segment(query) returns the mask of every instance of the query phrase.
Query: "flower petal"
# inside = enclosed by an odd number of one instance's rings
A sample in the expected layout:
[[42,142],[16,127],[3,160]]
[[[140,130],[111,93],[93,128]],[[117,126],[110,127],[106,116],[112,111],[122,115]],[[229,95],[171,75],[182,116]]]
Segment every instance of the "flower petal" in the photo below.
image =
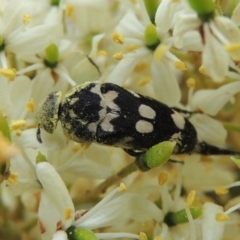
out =
[[191,104],[192,109],[200,110],[207,114],[214,116],[215,115],[222,109],[227,102],[231,100],[233,96],[239,92],[240,92],[240,82],[236,81],[225,85],[215,90],[200,90],[195,93],[192,99]]
[[202,59],[203,65],[207,75],[208,75],[216,82],[221,82],[223,81],[228,70],[228,68],[229,56],[224,48],[220,42],[212,35],[210,30],[208,24],[205,24],[204,26],[205,40],[205,44],[202,55]]

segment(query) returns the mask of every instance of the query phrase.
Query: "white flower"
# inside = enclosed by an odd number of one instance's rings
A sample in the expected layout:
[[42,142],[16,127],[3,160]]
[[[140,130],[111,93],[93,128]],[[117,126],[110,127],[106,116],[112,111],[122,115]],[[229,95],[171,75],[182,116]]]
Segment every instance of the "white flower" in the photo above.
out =
[[[1,36],[3,39],[3,48],[1,52],[1,64],[3,68],[7,68],[8,66],[4,53],[9,52],[13,52],[22,56],[31,54],[35,54],[42,50],[53,41],[55,41],[60,38],[61,32],[61,25],[59,19],[59,12],[57,12],[57,9],[53,8],[49,11],[49,5],[48,1],[42,1],[36,6],[35,2],[30,0],[24,1],[26,0],[18,1],[16,0],[6,1],[3,14],[0,20],[0,28]],[[28,21],[24,22],[26,17],[28,17]],[[43,39],[42,35],[43,33],[45,37]]]
[[[120,85],[124,85],[125,81],[129,86],[132,82],[132,89],[145,94],[154,95],[152,92],[153,90],[157,99],[171,106],[176,106],[179,102],[181,96],[176,75],[175,64],[181,61],[168,50],[171,46],[171,39],[169,39],[168,35],[162,35],[160,32],[160,27],[157,26],[160,44],[153,53],[146,45],[144,38],[144,33],[150,22],[150,21],[143,3],[140,0],[140,11],[139,13],[142,18],[141,22],[132,11],[126,13],[114,31],[121,33],[124,38],[123,47],[128,48],[135,48],[135,50],[129,53],[123,54],[123,58],[108,76],[106,81],[115,83]],[[152,80],[152,88],[148,93],[145,88],[140,87],[141,83],[141,78],[139,82],[139,75],[142,78],[143,73],[147,79],[146,83]],[[141,74],[142,69],[146,69]],[[130,79],[130,84],[126,82]]]
[[[196,13],[187,8],[188,9],[177,12],[174,17],[175,21],[173,28],[173,36],[177,47],[185,49],[184,48],[183,44],[186,40],[186,34],[188,34],[188,44],[195,45],[195,52],[197,49],[202,50],[202,64],[204,68],[205,73],[211,77],[214,81],[218,82],[222,82],[226,76],[227,76],[232,72],[228,70],[229,66],[239,73],[238,69],[232,61],[240,61],[240,50],[239,46],[240,42],[240,33],[236,24],[232,21],[226,17],[222,16],[215,16],[208,21],[202,22]],[[198,36],[194,35],[203,41],[203,50],[201,42],[193,38],[193,34],[197,29],[199,32]]]
[[[64,61],[67,55],[72,52],[77,50],[76,49],[75,45],[73,45],[71,41],[62,39],[59,43],[58,46],[54,44],[48,46],[54,48],[59,52],[59,56],[55,63],[54,62],[52,67],[51,64],[47,62],[46,57],[43,50],[36,56],[32,55],[27,55],[23,58],[26,62],[33,63],[33,64],[19,71],[18,70],[18,75],[20,75],[37,69],[37,73],[33,80],[42,82],[43,81],[47,81],[51,80],[54,82],[63,81],[67,82],[65,84],[65,90],[68,82],[71,86],[75,86],[76,85],[75,81],[71,78],[69,73],[65,65]],[[45,52],[49,50],[45,49]]]
[[224,222],[220,222],[216,220],[216,214],[223,213],[223,208],[213,203],[205,203],[203,207],[204,209],[203,213],[202,226],[202,239],[207,240],[221,240],[223,235],[225,225]]
[[[114,17],[111,12],[111,6],[108,1],[104,0],[100,1],[96,0],[90,0],[92,1],[84,0],[80,1],[76,0],[66,0],[65,2],[66,8],[69,13],[68,15],[72,22],[78,30],[74,32],[80,37],[83,38],[91,34],[95,34],[102,33],[108,31],[108,28],[114,24]],[[90,21],[86,21],[87,18]],[[69,10],[70,10],[71,8],[71,12]]]
[[[47,163],[39,163],[39,166],[42,165],[43,167],[37,167],[37,175],[43,187],[45,195],[45,200],[41,202],[42,206],[40,206],[43,212],[39,212],[41,224],[43,231],[42,232],[44,239],[48,239],[56,230],[56,225],[59,220],[59,215],[66,214],[61,219],[61,224],[64,231],[71,225],[86,228],[92,230],[105,227],[117,226],[119,222],[123,223],[130,219],[142,222],[154,219],[157,221],[161,221],[163,216],[161,210],[158,209],[157,206],[143,196],[133,193],[119,192],[119,189],[115,189],[105,197],[94,207],[79,216],[76,211],[76,216],[72,205],[70,196],[67,194],[65,185],[63,184],[53,168]],[[134,238],[138,238],[138,235],[127,233],[120,229],[120,231],[115,233],[96,233],[96,236],[100,238],[104,237],[104,239],[111,238],[127,237]],[[73,220],[74,215],[77,219]],[[47,213],[50,213],[49,218]],[[50,200],[50,203],[46,200]],[[50,215],[52,219],[49,219]],[[45,169],[46,166],[48,170]]]

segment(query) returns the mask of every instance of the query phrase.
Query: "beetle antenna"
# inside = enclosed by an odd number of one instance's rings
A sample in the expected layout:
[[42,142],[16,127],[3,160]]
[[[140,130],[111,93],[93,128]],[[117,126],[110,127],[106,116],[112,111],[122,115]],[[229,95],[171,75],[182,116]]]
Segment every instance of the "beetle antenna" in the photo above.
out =
[[94,62],[92,58],[90,58],[87,54],[86,56],[91,64],[96,68],[99,74],[98,78],[99,78],[103,75],[102,74],[100,70],[98,65]]

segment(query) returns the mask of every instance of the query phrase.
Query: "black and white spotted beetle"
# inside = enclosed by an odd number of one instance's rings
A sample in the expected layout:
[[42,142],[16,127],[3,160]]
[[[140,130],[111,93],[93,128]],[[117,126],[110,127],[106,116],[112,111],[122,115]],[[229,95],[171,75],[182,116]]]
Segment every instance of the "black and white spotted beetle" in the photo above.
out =
[[216,147],[203,142],[198,141],[197,133],[193,125],[177,111],[158,101],[149,97],[143,96],[112,83],[89,82],[84,84],[73,87],[64,97],[61,102],[62,92],[54,92],[49,94],[43,103],[37,115],[39,126],[37,132],[37,139],[41,143],[40,130],[41,127],[49,133],[53,133],[57,125],[58,120],[60,120],[65,134],[70,139],[81,143],[96,142],[101,144],[123,148],[129,155],[137,156],[146,152],[149,148],[163,141],[176,141],[176,146],[174,150],[174,154],[185,154],[198,153],[204,155],[234,155],[240,153]]

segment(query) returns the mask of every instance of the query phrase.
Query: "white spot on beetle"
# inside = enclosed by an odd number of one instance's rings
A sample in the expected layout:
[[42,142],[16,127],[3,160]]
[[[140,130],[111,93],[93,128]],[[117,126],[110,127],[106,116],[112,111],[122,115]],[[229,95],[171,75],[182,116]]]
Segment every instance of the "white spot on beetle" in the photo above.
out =
[[69,110],[69,114],[72,119],[79,117],[74,113],[74,111],[73,110]]
[[71,105],[73,105],[80,99],[77,97],[73,98],[72,98],[69,103]]
[[120,109],[118,105],[114,103],[114,98],[115,100],[118,96],[118,92],[114,91],[108,91],[107,93],[103,94],[104,99],[101,101],[104,101],[104,104],[108,107],[114,110],[119,111]]
[[98,113],[99,117],[98,121],[90,123],[88,126],[88,130],[93,133],[95,134],[97,132],[97,128],[99,124],[104,118],[105,117],[107,112],[106,109],[107,108],[102,108]]
[[136,124],[135,129],[136,127],[136,130],[140,133],[151,133],[153,130],[153,125],[149,122],[143,120],[139,120]]
[[174,112],[175,113],[171,114],[171,116],[176,126],[180,129],[184,129],[185,124],[185,120],[183,116],[177,112],[173,110]]
[[151,107],[150,107],[146,105],[142,104],[140,105],[138,110],[141,116],[149,119],[154,119],[156,115],[155,109],[154,111]]
[[101,84],[100,83],[96,83],[90,90],[90,92],[94,93],[100,96],[101,100],[102,98],[102,94],[100,90]]
[[[98,121],[90,123],[88,126],[88,130],[92,132],[92,133],[96,133],[97,131],[98,126],[100,126],[101,127],[103,131],[109,132],[113,132],[114,130],[114,126],[109,122],[113,119],[119,117],[119,115],[117,112],[121,111],[120,110],[119,106],[115,103],[114,102],[114,98],[115,100],[118,96],[118,92],[111,90],[104,94],[102,94],[101,89],[101,84],[97,84],[91,88],[90,92],[97,94],[101,99],[99,104],[102,108],[98,113],[99,117]],[[107,113],[107,108],[111,108],[111,112]]]
[[93,133],[96,133],[98,124],[98,122],[94,122],[89,124],[88,125],[88,130]]
[[109,122],[113,119],[118,117],[119,115],[115,113],[107,113],[105,117],[101,123],[100,125],[103,131],[109,132],[113,132],[114,130],[114,126]]

